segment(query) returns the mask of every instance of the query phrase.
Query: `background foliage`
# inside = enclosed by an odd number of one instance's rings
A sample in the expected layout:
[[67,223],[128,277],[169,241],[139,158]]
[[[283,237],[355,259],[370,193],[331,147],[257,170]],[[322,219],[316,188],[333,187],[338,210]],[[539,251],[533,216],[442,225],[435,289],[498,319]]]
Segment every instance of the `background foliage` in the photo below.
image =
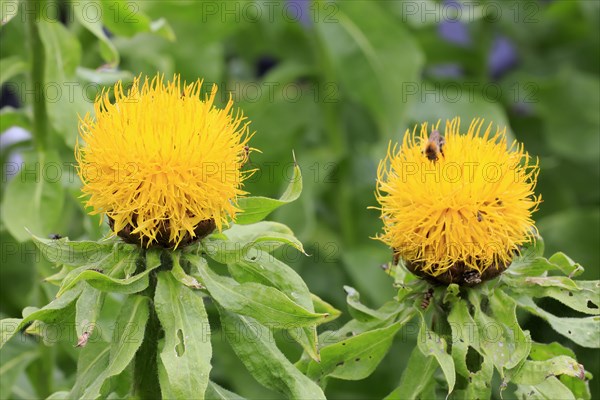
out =
[[[23,226],[42,237],[56,232],[74,239],[97,239],[104,233],[96,218],[85,216],[79,197],[79,182],[71,166],[77,133],[77,116],[91,110],[92,100],[99,89],[119,79],[129,80],[138,73],[181,73],[184,79],[218,83],[222,94],[229,92],[257,131],[251,145],[263,151],[252,155],[252,164],[260,170],[246,187],[254,195],[277,197],[293,173],[290,149],[294,149],[304,177],[304,190],[299,201],[277,211],[272,219],[288,224],[304,244],[309,257],[287,249],[280,256],[293,265],[316,295],[345,311],[344,284],[357,288],[364,303],[377,308],[394,295],[390,279],[378,267],[392,257],[386,246],[370,239],[381,229],[373,195],[377,163],[384,154],[389,140],[400,141],[405,129],[421,122],[460,115],[465,121],[476,115],[506,126],[541,163],[538,191],[545,200],[535,217],[549,255],[560,249],[587,268],[581,279],[599,279],[600,242],[600,114],[600,7],[597,1],[467,2],[457,17],[458,3],[425,1],[268,2],[250,1],[81,1],[39,2],[44,19],[39,25],[45,57],[46,105],[51,126],[44,152],[33,148],[30,135],[32,105],[37,101],[25,79],[32,63],[25,43],[27,8],[15,14],[19,1],[1,2],[0,68],[2,89],[1,154],[3,164],[0,287],[0,318],[18,316],[24,306],[45,304],[55,294],[39,282],[56,271],[40,257]],[[47,395],[69,382],[76,367],[72,342],[63,340],[50,349],[31,342],[12,342],[2,350],[3,363],[19,352],[14,368],[2,368],[2,380],[15,379],[12,397],[27,398]],[[416,330],[397,337],[390,352],[369,379],[353,382],[332,380],[326,390],[328,398],[380,398],[394,390],[416,341]],[[220,335],[213,334],[213,351],[221,356],[214,360],[213,380],[249,398],[278,398],[253,380]],[[587,369],[600,378],[599,354],[562,340],[543,320],[528,316],[522,323],[537,342],[558,341],[573,349]],[[300,355],[300,347],[280,336],[279,345],[293,361]],[[592,381],[592,393],[600,391],[598,379]],[[331,323],[330,330],[342,324],[345,317]],[[547,309],[560,309],[558,303],[546,303]]]

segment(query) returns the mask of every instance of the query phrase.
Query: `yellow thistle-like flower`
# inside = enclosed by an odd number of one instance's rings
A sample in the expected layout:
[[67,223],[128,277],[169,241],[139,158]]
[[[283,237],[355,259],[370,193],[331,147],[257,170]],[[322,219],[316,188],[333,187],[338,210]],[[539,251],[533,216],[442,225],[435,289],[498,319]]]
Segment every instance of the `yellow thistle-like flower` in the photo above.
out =
[[216,85],[204,100],[200,94],[202,81],[181,85],[179,76],[175,75],[172,81],[164,83],[162,76],[158,75],[151,80],[137,77],[126,92],[119,81],[114,87],[114,102],[110,101],[109,92],[104,90],[95,103],[95,119],[87,114],[80,122],[80,134],[85,144],[76,146],[76,155],[79,165],[78,172],[83,182],[83,193],[89,197],[86,205],[93,208],[91,214],[107,215],[113,231],[126,240],[146,246],[157,244],[167,247],[176,247],[208,234],[216,227],[220,230],[238,211],[236,198],[245,194],[241,185],[248,174],[240,170],[248,159],[248,124],[239,110],[233,115],[231,98],[223,110],[213,106],[217,90]]
[[459,134],[460,118],[446,121],[445,132],[438,131],[439,122],[429,132],[427,123],[422,124],[419,135],[416,128],[406,133],[401,148],[390,145],[387,157],[379,164],[376,197],[381,206],[384,234],[378,238],[393,248],[396,257],[401,257],[409,269],[418,275],[442,282],[473,285],[496,276],[506,269],[522,244],[532,240],[537,232],[530,215],[536,210],[542,198],[533,194],[539,170],[521,144],[514,142],[508,147],[504,129],[497,129],[492,135],[492,123],[480,135],[484,120],[473,119],[466,134]]

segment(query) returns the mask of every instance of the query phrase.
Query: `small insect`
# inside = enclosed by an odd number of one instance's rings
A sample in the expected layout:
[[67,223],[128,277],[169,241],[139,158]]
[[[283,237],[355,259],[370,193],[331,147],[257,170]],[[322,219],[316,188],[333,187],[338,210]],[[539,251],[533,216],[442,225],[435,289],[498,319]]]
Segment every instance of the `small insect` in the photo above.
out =
[[59,234],[55,233],[51,234],[49,236],[50,239],[55,240],[61,239],[63,237]]
[[444,155],[443,150],[443,146],[445,145],[445,141],[444,137],[440,135],[439,131],[435,130],[429,135],[427,144],[423,152],[429,160],[433,161],[437,161],[441,153],[442,157]]
[[433,296],[434,291],[433,288],[429,288],[425,293],[423,297],[423,299],[420,306],[422,308],[421,309],[425,310],[429,305]]
[[88,270],[94,271],[102,274],[105,272],[102,269],[98,268],[89,268]]
[[481,212],[479,211],[477,211],[477,220],[478,222],[482,222],[483,220],[483,216]]
[[463,279],[466,284],[471,285],[475,285],[481,283],[481,275],[478,271],[474,270],[468,270],[470,271],[465,271],[463,274]]
[[84,331],[82,334],[78,339],[78,341],[75,347],[85,347],[88,341],[91,334],[91,332]]

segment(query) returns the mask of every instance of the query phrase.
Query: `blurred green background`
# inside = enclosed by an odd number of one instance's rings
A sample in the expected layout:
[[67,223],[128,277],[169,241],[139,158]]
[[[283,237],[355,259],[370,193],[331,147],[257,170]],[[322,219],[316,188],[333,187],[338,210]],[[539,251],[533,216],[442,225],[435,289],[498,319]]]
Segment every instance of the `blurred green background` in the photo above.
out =
[[[56,232],[72,239],[99,238],[105,231],[97,219],[86,215],[79,197],[79,181],[72,166],[78,116],[92,110],[92,100],[101,88],[118,80],[130,81],[135,74],[178,73],[189,82],[200,78],[219,85],[221,105],[231,96],[252,123],[252,146],[262,151],[251,155],[251,166],[259,169],[245,188],[254,195],[278,196],[291,175],[292,149],[304,173],[304,192],[298,201],[277,211],[270,219],[289,224],[306,246],[309,258],[288,250],[279,255],[298,270],[313,292],[345,311],[344,284],[358,288],[366,305],[378,306],[395,295],[390,281],[379,266],[391,259],[390,250],[372,238],[381,230],[374,194],[377,164],[385,154],[389,141],[400,141],[406,129],[422,122],[461,116],[465,130],[472,117],[482,117],[504,127],[541,161],[537,191],[545,200],[534,217],[546,246],[546,255],[561,250],[586,268],[583,279],[599,279],[600,244],[600,1],[471,1],[467,2],[397,1],[101,1],[39,2],[44,21],[40,25],[45,54],[46,99],[51,127],[47,152],[42,160],[33,150],[30,135],[33,92],[26,79],[30,64],[25,21],[31,11],[19,1],[2,1],[0,27],[2,200],[0,288],[0,317],[19,317],[24,306],[44,304],[53,292],[40,282],[54,270],[37,254],[23,226],[42,237]],[[3,360],[18,352],[26,355],[9,374],[16,374],[16,386],[2,389],[2,398],[35,398],[49,393],[41,377],[51,372],[54,391],[71,382],[76,360],[71,342],[65,340],[49,350],[30,342],[12,342],[2,350]],[[332,381],[325,392],[331,399],[380,398],[394,390],[414,343],[414,331],[398,337],[391,351],[371,378],[356,382]],[[217,331],[214,337],[213,380],[251,399],[278,397],[255,383]],[[530,316],[524,323],[538,342],[559,341],[575,350],[580,362],[597,377],[592,383],[592,393],[600,393],[600,353],[582,349],[554,334],[547,324]],[[301,349],[282,339],[281,345],[293,361]],[[35,363],[36,358],[51,351],[54,364]],[[560,313],[562,309],[555,303],[544,305]],[[340,326],[347,316],[328,327]]]

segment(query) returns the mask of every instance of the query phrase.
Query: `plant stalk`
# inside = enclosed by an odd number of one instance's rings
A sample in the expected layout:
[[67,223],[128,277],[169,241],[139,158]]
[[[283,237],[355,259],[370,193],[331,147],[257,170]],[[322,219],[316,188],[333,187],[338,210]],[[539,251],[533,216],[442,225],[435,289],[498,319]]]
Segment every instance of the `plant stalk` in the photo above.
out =
[[[146,325],[144,337],[142,344],[135,355],[134,364],[134,390],[138,399],[156,399],[161,397],[161,393],[158,376],[158,369],[157,365],[158,359],[158,342],[160,338],[160,334],[161,326],[152,301],[148,320]],[[149,286],[142,294],[147,296],[153,300],[156,288],[157,280],[155,272],[149,274],[150,281]]]
[[46,3],[44,0],[28,0],[23,4],[27,11],[25,15],[28,33],[31,69],[29,82],[30,88],[34,93],[32,106],[33,108],[33,115],[32,132],[35,146],[39,153],[43,152],[46,147],[46,141],[48,129],[48,117],[44,92],[45,74],[45,52],[43,43],[41,39],[38,24],[41,14],[40,12]]

